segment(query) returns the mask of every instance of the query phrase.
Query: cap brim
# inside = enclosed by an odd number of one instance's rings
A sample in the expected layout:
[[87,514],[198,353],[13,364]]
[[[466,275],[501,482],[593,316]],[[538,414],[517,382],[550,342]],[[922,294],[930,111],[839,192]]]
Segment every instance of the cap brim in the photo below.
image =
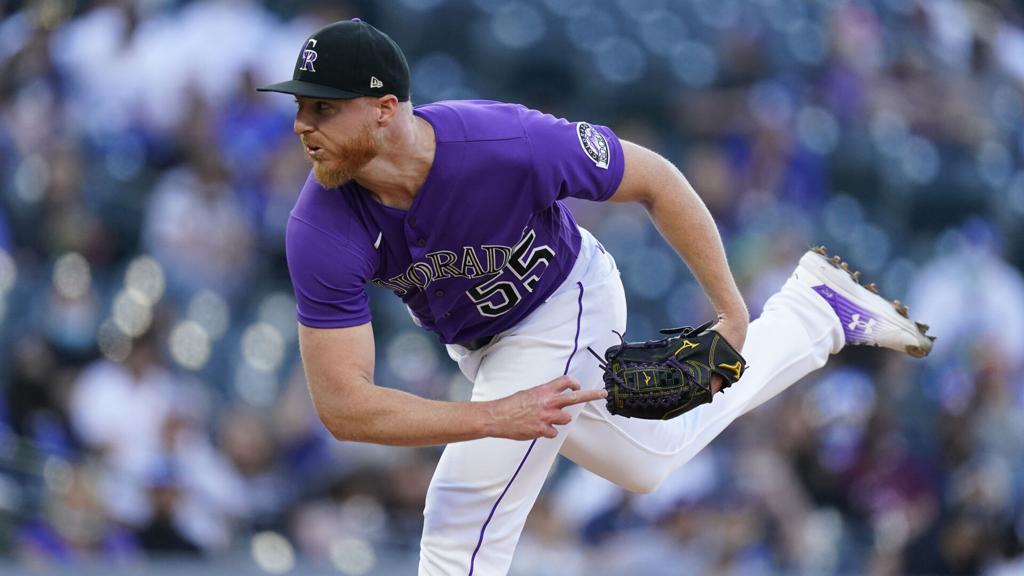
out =
[[363,95],[313,83],[299,80],[290,80],[256,88],[260,92],[275,92],[295,95],[304,97],[330,99],[349,99],[363,96]]

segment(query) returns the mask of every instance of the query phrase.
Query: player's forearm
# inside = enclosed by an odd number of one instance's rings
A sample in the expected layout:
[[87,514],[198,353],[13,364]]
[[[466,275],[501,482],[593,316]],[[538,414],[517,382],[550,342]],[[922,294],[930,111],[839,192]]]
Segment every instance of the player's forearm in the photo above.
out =
[[682,174],[665,160],[662,173],[655,179],[649,195],[644,203],[653,221],[660,232],[685,261],[708,296],[717,313],[739,319],[747,319],[747,309],[733,276],[729,268],[721,238],[714,220],[703,202]]
[[405,446],[417,446],[436,445],[482,438],[488,435],[487,416],[487,404],[476,402],[446,402],[425,399],[403,391],[370,385],[359,392],[346,397],[317,402],[317,407],[322,421],[335,438],[341,440]]

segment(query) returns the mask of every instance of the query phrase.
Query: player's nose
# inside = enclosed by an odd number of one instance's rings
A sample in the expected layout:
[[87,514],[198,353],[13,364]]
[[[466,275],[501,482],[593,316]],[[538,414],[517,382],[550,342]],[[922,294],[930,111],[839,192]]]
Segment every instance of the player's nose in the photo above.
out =
[[306,115],[300,111],[296,113],[293,123],[293,131],[299,135],[313,131],[314,127],[312,123],[308,119]]

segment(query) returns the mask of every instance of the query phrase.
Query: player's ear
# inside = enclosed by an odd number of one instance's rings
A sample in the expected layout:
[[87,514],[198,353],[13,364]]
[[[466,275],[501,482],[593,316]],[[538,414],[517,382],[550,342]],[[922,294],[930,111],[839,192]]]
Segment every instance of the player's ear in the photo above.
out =
[[387,125],[393,120],[397,113],[399,108],[399,102],[396,96],[389,94],[378,98],[376,103],[377,119],[378,124],[383,127]]

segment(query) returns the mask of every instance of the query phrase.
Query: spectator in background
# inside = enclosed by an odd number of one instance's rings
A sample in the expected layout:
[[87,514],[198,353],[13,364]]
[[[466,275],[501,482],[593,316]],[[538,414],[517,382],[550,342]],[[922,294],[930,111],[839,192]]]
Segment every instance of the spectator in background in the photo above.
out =
[[188,163],[170,171],[157,184],[146,211],[143,234],[145,246],[166,270],[169,296],[180,301],[203,289],[213,290],[226,297],[239,296],[239,290],[248,285],[252,269],[254,244],[248,220],[217,152],[210,148],[190,150]]
[[57,357],[51,345],[42,338],[36,336],[23,339],[16,343],[12,354],[8,385],[5,391],[6,408],[10,415],[11,432],[23,438],[29,439],[42,450],[64,456],[74,455],[76,450],[67,413],[66,398],[57,385],[60,380],[58,375],[59,367]]
[[169,461],[156,464],[147,479],[148,493],[152,508],[152,512],[146,522],[137,528],[136,534],[142,548],[148,552],[161,555],[195,555],[200,553],[200,548],[184,534],[177,512],[180,508],[183,494],[178,471]]
[[111,521],[97,493],[98,470],[88,464],[64,464],[60,469],[60,481],[50,482],[46,487],[48,495],[44,512],[46,521],[29,521],[22,525],[15,536],[15,553],[25,565],[36,568],[46,574],[54,564],[67,568],[86,562],[101,562],[128,567],[139,559],[138,544],[130,531]]
[[[231,365],[238,334],[258,316],[245,302],[265,285],[285,286],[282,232],[307,163],[290,133],[291,102],[254,97],[249,87],[291,68],[294,48],[316,24],[354,16],[386,21],[408,42],[417,100],[454,95],[525,101],[545,109],[582,110],[673,159],[686,158],[685,171],[721,223],[737,278],[753,312],[788,272],[781,267],[812,242],[858,242],[864,238],[824,220],[821,204],[848,195],[840,221],[875,225],[883,240],[869,245],[877,267],[863,275],[889,289],[910,283],[908,301],[940,337],[924,365],[867,365],[857,357],[798,388],[784,403],[740,423],[741,451],[722,444],[684,473],[707,490],[684,493],[672,504],[625,497],[595,477],[581,482],[576,472],[551,478],[555,498],[543,496],[523,545],[538,552],[520,573],[672,574],[710,571],[713,566],[756,566],[762,573],[865,574],[873,551],[869,518],[883,533],[909,539],[901,555],[878,558],[875,567],[910,573],[1024,574],[1024,296],[1024,169],[1020,152],[1024,134],[1024,16],[1019,3],[915,0],[609,2],[424,0],[291,3],[242,0],[190,2],[0,2],[0,249],[13,258],[15,278],[0,266],[0,379],[12,428],[32,453],[85,459],[57,484],[0,471],[0,511],[16,508],[14,544],[0,553],[71,574],[83,560],[135,562],[139,545],[114,517],[145,530],[146,547],[203,550],[208,561],[248,549],[239,538],[262,529],[280,530],[304,554],[329,555],[336,536],[365,536],[374,543],[415,544],[425,483],[437,454],[424,450],[390,461],[355,452],[322,433],[299,371],[271,409],[258,410],[216,397],[211,404],[176,400],[189,370],[175,374],[144,341],[124,363],[95,359],[96,324],[109,312],[109,289],[121,283],[125,264],[144,249],[158,255],[177,302],[201,286],[221,291],[232,311],[209,365]],[[579,212],[607,245],[643,255],[624,281],[679,288],[692,280],[656,260],[656,237],[638,237],[629,217],[609,218],[588,206]],[[630,334],[652,334],[665,317],[693,318],[700,299],[632,289]],[[373,310],[382,321],[378,353],[408,359],[395,340],[408,318],[402,307]],[[73,252],[86,262],[92,280],[85,292],[54,284],[54,263]],[[330,493],[330,487],[355,485],[362,458],[385,489]],[[930,504],[939,508],[920,534],[900,536],[901,516],[919,522]],[[898,422],[879,427],[876,403],[896,406]],[[900,244],[914,262],[891,262],[886,247]],[[732,481],[753,476],[766,490],[758,495]],[[733,514],[717,502],[754,498]],[[611,77],[633,65],[640,71],[626,83]],[[539,61],[545,76],[497,73],[536,68]],[[601,547],[586,551],[582,539],[600,536]],[[878,512],[883,499],[892,497],[892,515]],[[980,219],[964,228],[957,224],[970,212]],[[431,381],[458,378],[437,368]],[[928,484],[911,456],[926,462]],[[179,306],[170,321],[187,317]]]
[[103,358],[88,365],[73,384],[69,409],[73,430],[84,445],[97,456],[101,465],[100,490],[101,501],[114,519],[130,526],[141,526],[153,516],[153,505],[148,494],[146,481],[163,456],[162,435],[170,417],[180,383],[160,361],[155,330],[151,330],[133,341],[131,350],[124,362],[119,363]]

